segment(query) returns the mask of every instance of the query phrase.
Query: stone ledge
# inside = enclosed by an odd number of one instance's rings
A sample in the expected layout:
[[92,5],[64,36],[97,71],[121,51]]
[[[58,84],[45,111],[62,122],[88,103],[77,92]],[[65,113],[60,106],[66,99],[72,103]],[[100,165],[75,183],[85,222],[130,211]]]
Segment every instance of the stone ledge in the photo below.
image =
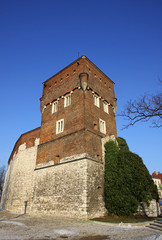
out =
[[99,161],[98,161],[96,157],[86,153],[81,153],[83,154],[79,154],[73,155],[69,157],[67,157],[60,159],[60,163],[58,164],[54,164],[54,160],[52,160],[48,162],[37,164],[34,170],[38,170],[44,168],[57,166],[63,164],[69,163],[71,162],[78,161],[86,159],[97,162],[98,163],[103,164],[103,162]]
[[52,159],[51,161],[42,163],[36,165],[36,169],[42,168],[50,166],[53,166],[54,165],[54,161]]

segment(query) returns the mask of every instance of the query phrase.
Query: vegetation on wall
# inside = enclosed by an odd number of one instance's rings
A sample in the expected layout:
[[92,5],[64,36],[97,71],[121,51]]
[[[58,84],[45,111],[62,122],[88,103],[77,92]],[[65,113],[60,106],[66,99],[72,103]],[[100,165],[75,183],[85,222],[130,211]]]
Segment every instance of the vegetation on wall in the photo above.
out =
[[149,203],[149,200],[156,199],[158,202],[158,195],[157,188],[154,184],[153,180],[148,171],[142,160],[138,155],[133,153],[130,151],[126,142],[123,138],[116,138],[116,142],[110,141],[105,144],[105,202],[109,215],[113,214],[119,216],[127,216],[131,215],[136,212],[138,207],[139,203],[144,202]]

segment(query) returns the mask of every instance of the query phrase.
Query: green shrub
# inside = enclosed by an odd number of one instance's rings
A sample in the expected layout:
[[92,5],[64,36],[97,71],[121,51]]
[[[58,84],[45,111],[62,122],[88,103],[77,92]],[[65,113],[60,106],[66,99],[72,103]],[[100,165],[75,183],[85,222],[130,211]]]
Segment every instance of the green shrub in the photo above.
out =
[[121,152],[122,151],[129,151],[129,148],[126,142],[126,140],[120,137],[117,137],[116,140],[117,140],[118,146]]
[[105,204],[109,214],[112,214],[120,216],[127,216],[131,215],[136,212],[138,207],[139,203],[143,201],[148,203],[148,201],[154,199],[158,200],[158,196],[157,189],[153,182],[152,178],[149,173],[142,160],[137,154],[130,152],[127,144],[125,140],[121,138],[116,138],[117,142],[110,141],[105,144]]

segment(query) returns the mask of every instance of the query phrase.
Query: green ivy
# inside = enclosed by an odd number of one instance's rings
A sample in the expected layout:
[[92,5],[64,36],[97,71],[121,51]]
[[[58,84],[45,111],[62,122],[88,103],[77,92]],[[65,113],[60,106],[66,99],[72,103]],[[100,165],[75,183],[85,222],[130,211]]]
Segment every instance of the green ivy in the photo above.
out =
[[157,189],[147,169],[142,160],[138,155],[131,152],[126,142],[123,138],[116,138],[116,142],[110,141],[105,144],[105,204],[107,209],[110,214],[121,216],[127,216],[131,215],[137,211],[137,208],[140,202],[144,202],[148,203],[150,200],[154,199],[158,200],[158,194]]

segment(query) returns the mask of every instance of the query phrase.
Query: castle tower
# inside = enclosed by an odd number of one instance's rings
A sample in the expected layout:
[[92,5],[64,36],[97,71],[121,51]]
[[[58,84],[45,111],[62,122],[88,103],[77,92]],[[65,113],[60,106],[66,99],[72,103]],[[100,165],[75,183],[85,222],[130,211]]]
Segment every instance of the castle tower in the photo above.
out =
[[114,94],[114,83],[104,74],[86,57],[83,56],[55,75],[42,84],[44,85],[41,101],[41,106],[42,118],[40,136],[40,144],[38,148],[37,164],[46,163],[52,161],[56,164],[63,162],[66,158],[77,154],[81,154],[85,153],[90,155],[97,160],[102,161],[101,142],[101,138],[111,135],[116,135],[116,123],[115,118],[116,100]]
[[[82,56],[64,69],[43,83],[43,95],[41,99],[41,106],[42,118],[40,134],[40,144],[38,148],[36,167],[35,173],[36,179],[36,183],[34,191],[34,198],[32,211],[51,211],[58,214],[86,217],[102,216],[105,212],[104,203],[103,183],[104,179],[104,167],[102,155],[102,139],[111,135],[116,135],[116,123],[115,118],[116,100],[114,94],[114,83],[102,72],[86,57]],[[46,195],[46,201],[43,200]]]
[[[6,179],[5,192],[3,199],[10,199],[8,200],[3,200],[3,205],[6,205],[9,210],[13,210],[13,195],[16,190],[13,183],[18,168],[22,170],[19,174],[21,181],[17,180],[19,188],[24,189],[25,183],[30,174],[31,178],[27,190],[25,188],[22,202],[18,201],[19,194],[14,197],[16,203],[14,212],[19,205],[19,209],[23,209],[23,202],[28,200],[29,204],[28,212],[33,213],[48,213],[60,216],[68,216],[88,218],[98,217],[104,215],[106,210],[104,206],[104,173],[103,142],[112,135],[117,136],[115,115],[116,107],[116,99],[114,93],[114,83],[84,55],[78,59],[49,79],[43,83],[43,93],[40,102],[41,113],[42,113],[41,127],[26,134],[22,135],[16,144],[10,158],[8,171]],[[33,149],[30,153],[30,168],[27,176],[25,168],[21,167],[23,161],[27,161],[22,166],[28,166],[28,156],[29,148]],[[37,145],[31,145],[31,140],[33,144],[37,141]],[[38,144],[38,138],[38,134],[40,139]],[[27,199],[30,194],[30,200]],[[25,160],[22,159],[25,155]],[[9,191],[6,189],[13,189]]]

